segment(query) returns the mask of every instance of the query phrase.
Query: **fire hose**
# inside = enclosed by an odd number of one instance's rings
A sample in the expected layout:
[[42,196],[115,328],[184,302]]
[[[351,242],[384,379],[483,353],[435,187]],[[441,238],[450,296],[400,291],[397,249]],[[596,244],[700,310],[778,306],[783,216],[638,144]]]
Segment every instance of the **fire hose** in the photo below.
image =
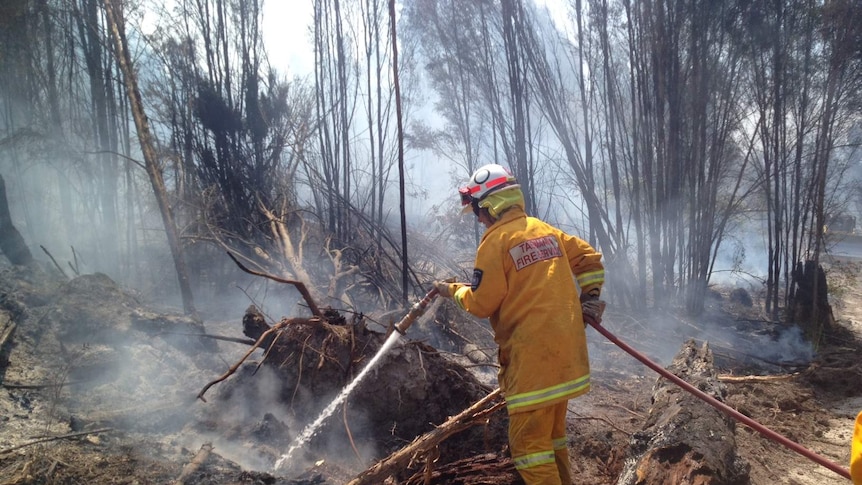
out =
[[394,327],[395,330],[404,335],[409,327],[414,321],[426,311],[427,307],[430,303],[438,294],[438,290],[435,288],[429,291],[422,299],[414,304],[409,311]]
[[849,480],[851,476],[848,470],[768,428],[732,408],[713,397],[701,391],[684,380],[663,368],[638,351],[623,342],[599,323],[589,318],[585,318],[586,322],[601,334],[613,343],[648,367],[686,391],[734,419],[744,424],[769,439],[780,444],[793,451],[827,468]]

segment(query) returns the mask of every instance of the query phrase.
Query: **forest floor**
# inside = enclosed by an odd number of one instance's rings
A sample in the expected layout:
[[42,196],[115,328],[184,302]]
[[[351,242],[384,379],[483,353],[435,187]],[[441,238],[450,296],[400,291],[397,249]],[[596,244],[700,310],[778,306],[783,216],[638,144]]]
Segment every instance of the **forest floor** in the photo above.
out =
[[[281,416],[273,411],[251,417],[252,427],[239,431],[235,407],[219,415],[217,400],[205,403],[195,397],[204,385],[221,375],[247,352],[248,345],[224,341],[202,343],[190,335],[201,331],[194,321],[144,304],[103,277],[58,280],[44,272],[0,266],[0,340],[4,329],[11,329],[0,363],[0,485],[47,484],[232,484],[342,484],[374,462],[356,462],[353,470],[331,467],[320,460],[292,478],[272,475],[271,459],[282,454],[290,442],[278,437]],[[719,376],[759,377],[740,381],[725,380],[729,406],[846,469],[854,416],[862,409],[862,279],[852,281],[832,307],[839,327],[816,352],[806,353],[805,344],[794,340],[793,334],[766,322],[755,298],[753,307],[733,303],[726,293],[710,300],[710,316],[692,321],[669,315],[648,318],[609,311],[604,325],[630,344],[665,366],[688,337],[710,342]],[[589,331],[593,391],[570,402],[569,443],[576,483],[599,485],[617,483],[631,436],[642,428],[649,414],[656,375],[593,330]],[[736,425],[737,453],[750,464],[751,484],[844,485],[850,483],[832,471],[769,440],[744,425]],[[207,332],[241,338],[242,308],[234,316],[205,322]],[[434,483],[521,483],[508,463],[490,479],[440,480]],[[184,469],[208,443],[214,447],[194,472],[184,476]],[[407,335],[412,339],[434,322],[424,321]],[[762,347],[764,335],[769,336],[777,354]],[[457,318],[437,307],[435,318]],[[203,422],[214,423],[210,435],[200,430]],[[492,462],[502,462],[501,455],[489,455]],[[376,452],[360,450],[367,458]],[[434,346],[438,338],[426,338]]]

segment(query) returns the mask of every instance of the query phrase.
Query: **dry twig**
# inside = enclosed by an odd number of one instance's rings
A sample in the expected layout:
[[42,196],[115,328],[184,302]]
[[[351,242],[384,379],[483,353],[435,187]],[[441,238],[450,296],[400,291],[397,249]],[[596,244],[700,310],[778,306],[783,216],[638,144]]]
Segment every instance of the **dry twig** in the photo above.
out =
[[35,444],[72,438],[94,434],[97,434],[112,431],[112,428],[104,428],[100,429],[74,433],[57,436],[41,438],[2,450],[0,450],[0,455],[6,454],[12,451],[26,447]]
[[744,376],[721,375],[717,376],[718,380],[723,382],[740,383],[763,382],[769,382],[789,380],[799,376],[799,373],[794,373],[792,374],[773,375],[763,376],[754,375]]

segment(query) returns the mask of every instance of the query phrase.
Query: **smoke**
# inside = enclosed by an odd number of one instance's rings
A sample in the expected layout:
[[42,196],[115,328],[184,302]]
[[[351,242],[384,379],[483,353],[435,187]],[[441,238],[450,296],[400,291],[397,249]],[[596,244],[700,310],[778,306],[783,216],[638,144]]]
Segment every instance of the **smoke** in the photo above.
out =
[[[349,397],[334,407],[334,412],[321,422],[277,471],[273,472],[275,462],[294,445],[299,436],[336,396],[317,396],[308,388],[300,386],[288,397],[281,392],[288,387],[276,371],[266,366],[257,367],[257,363],[249,362],[223,383],[208,403],[200,404],[197,420],[185,428],[178,439],[183,446],[193,450],[207,442],[213,444],[214,452],[248,470],[272,473],[284,476],[296,475],[319,465],[321,461],[351,473],[358,473],[367,468],[367,461],[378,457],[375,443],[362,441],[360,437],[373,435],[365,431],[373,425],[363,414],[351,406]],[[321,403],[318,409],[307,409],[307,403]],[[313,417],[307,419],[298,417],[299,412]]]
[[[654,311],[636,317],[611,311],[605,314],[603,325],[620,339],[658,364],[664,366],[669,365],[687,340],[691,339],[708,344],[714,355],[716,367],[720,371],[734,370],[759,373],[783,372],[788,367],[804,366],[814,358],[815,350],[798,325],[754,320],[739,320],[716,305],[698,318],[685,318],[666,312]],[[628,372],[639,374],[648,372],[637,360],[623,353],[597,332],[589,328],[588,335],[591,366],[597,369]]]
[[713,271],[710,276],[710,283],[724,286],[743,287],[753,291],[761,288],[765,279],[765,273],[768,267],[766,232],[766,224],[764,220],[755,217],[750,219],[733,221],[729,224],[717,253]]
[[[186,429],[182,436],[183,444],[191,449],[205,442],[211,442],[216,453],[248,470],[265,471],[271,467],[273,450],[283,445],[289,438],[289,430],[295,425],[285,406],[279,402],[279,392],[282,386],[275,372],[262,365],[255,373],[255,363],[248,363],[227,381],[222,383],[223,389],[215,389],[215,396],[200,405],[198,418],[191,429]],[[211,431],[202,431],[211,427]]]

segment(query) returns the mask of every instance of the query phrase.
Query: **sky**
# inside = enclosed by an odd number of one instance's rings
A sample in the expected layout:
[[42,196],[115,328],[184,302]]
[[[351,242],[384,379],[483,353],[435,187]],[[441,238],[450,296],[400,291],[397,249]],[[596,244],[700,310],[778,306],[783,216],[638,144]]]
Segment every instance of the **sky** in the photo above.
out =
[[291,77],[295,75],[301,76],[312,72],[314,55],[309,30],[313,17],[313,0],[269,0],[264,3],[263,23],[262,28],[265,42],[271,63],[280,71]]
[[[271,63],[281,71],[293,75],[300,75],[312,72],[313,62],[313,49],[310,39],[309,30],[313,17],[313,0],[269,0],[264,2],[263,27],[264,38],[270,57]],[[547,7],[553,14],[554,18],[561,21],[561,25],[566,24],[567,15],[566,0],[534,0],[536,4]]]

